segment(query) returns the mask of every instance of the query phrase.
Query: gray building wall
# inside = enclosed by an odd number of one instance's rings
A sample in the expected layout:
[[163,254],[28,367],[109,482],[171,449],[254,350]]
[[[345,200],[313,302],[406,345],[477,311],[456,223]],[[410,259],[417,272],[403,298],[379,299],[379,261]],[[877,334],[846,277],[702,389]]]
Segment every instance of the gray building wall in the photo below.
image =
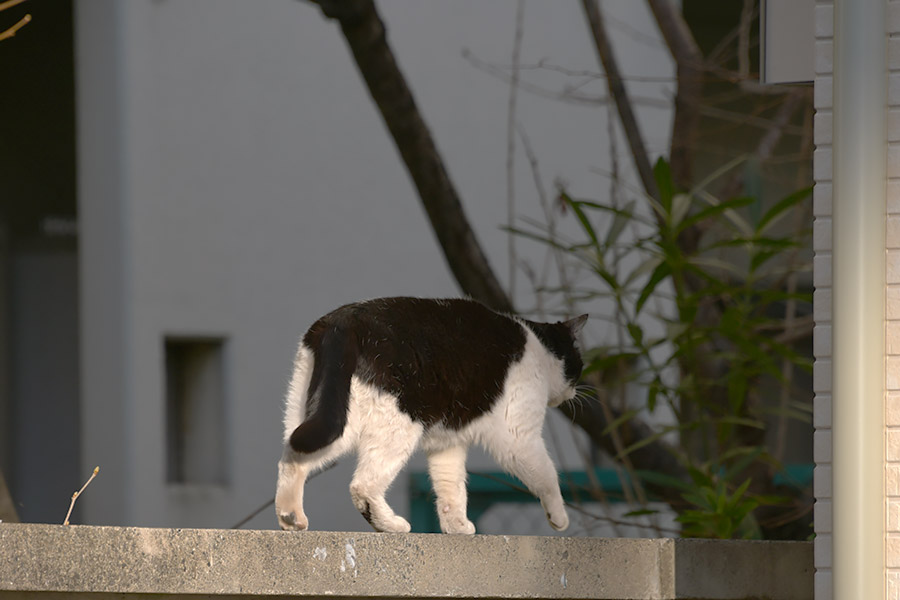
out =
[[[234,0],[77,0],[76,45],[81,301],[82,473],[101,465],[101,474],[82,499],[85,523],[227,528],[272,495],[280,441],[280,405],[297,339],[315,318],[340,303],[384,295],[458,295],[403,167],[336,28],[312,5],[291,0],[242,1]],[[464,48],[483,60],[509,65],[515,25],[516,2],[400,2],[379,2],[391,41],[486,251],[499,275],[508,273],[507,236],[498,228],[506,222],[506,145],[507,85],[472,66],[460,53]],[[164,340],[168,337],[222,340],[226,485],[167,484]],[[601,197],[609,187],[610,157],[605,105],[576,103],[521,93],[516,118],[533,142],[544,181],[563,180],[581,196]],[[571,69],[599,70],[580,8],[574,3],[527,2],[522,63],[534,65],[542,60]],[[649,76],[671,76],[671,64],[642,2],[604,2],[611,11],[625,72]],[[348,460],[311,483],[307,495],[308,512],[314,529],[367,530],[345,492],[353,462]],[[656,99],[639,112],[651,150],[661,154],[668,144],[670,83],[637,83],[633,93]],[[517,214],[541,215],[528,162],[519,146],[516,163]],[[534,83],[562,93],[568,80],[553,72],[532,72]],[[519,259],[541,265],[543,248],[519,242]],[[581,466],[575,446],[565,443],[560,463]],[[515,296],[522,307],[533,302],[520,275]],[[606,85],[598,78],[578,91],[603,97]],[[274,527],[270,510],[247,526]],[[393,503],[405,512],[405,493],[398,484]],[[552,426],[568,439],[570,427],[555,416]],[[494,468],[478,455],[470,463],[475,468]]]

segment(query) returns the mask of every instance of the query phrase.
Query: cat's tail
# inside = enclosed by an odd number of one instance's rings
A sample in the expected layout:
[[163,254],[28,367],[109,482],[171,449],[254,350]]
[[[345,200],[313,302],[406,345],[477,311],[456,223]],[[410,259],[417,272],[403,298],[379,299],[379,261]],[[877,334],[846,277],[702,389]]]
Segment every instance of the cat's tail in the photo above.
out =
[[289,443],[297,453],[312,453],[324,448],[338,439],[343,433],[347,420],[351,379],[356,367],[358,352],[356,340],[341,327],[335,326],[327,329],[322,335],[318,348],[314,349],[314,364],[306,399],[307,417],[291,434]]

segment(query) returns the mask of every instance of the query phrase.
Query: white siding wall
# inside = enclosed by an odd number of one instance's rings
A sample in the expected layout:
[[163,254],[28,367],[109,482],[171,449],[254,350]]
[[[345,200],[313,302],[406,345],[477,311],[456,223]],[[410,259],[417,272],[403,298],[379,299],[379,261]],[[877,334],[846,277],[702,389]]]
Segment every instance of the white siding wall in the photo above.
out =
[[814,263],[814,351],[815,355],[814,372],[814,459],[816,463],[814,480],[815,506],[815,591],[817,600],[830,600],[832,596],[832,451],[831,445],[832,389],[831,332],[832,328],[832,279],[831,275],[832,225],[832,102],[833,4],[829,1],[818,3],[816,7],[816,34],[814,106],[816,110],[814,132],[816,149],[814,155],[814,210],[813,241],[815,254]]

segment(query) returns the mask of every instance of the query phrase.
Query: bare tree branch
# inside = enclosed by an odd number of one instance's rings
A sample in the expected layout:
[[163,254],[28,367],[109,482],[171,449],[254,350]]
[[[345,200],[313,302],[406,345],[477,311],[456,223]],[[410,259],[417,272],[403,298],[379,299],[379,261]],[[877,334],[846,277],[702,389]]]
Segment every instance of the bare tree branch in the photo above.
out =
[[[561,90],[557,91],[524,81],[520,78],[518,84],[519,89],[537,96],[577,105],[599,106],[610,104],[607,95],[596,95],[577,92],[578,88],[596,78],[603,78],[603,75],[589,74],[583,74],[586,80],[579,86],[566,86]],[[505,64],[493,64],[479,58],[467,49],[463,49],[461,56],[476,68],[506,83],[510,83],[512,79],[510,72],[512,67]],[[632,96],[631,100],[633,105],[667,109],[672,105],[668,100],[646,96]],[[551,66],[532,65],[527,67],[519,67],[519,72],[544,68],[548,70],[555,70],[565,74],[564,70]],[[646,78],[634,77],[624,79],[631,81],[660,81],[662,78]],[[673,82],[675,78],[666,78],[665,81]]]
[[738,49],[738,71],[741,79],[748,79],[750,72],[750,32],[757,5],[755,0],[743,0],[743,5],[739,24]]
[[692,175],[692,150],[699,122],[698,108],[702,97],[704,62],[702,54],[693,36],[678,7],[670,0],[647,0],[661,33],[675,61],[678,85],[675,101],[670,159],[671,170],[675,184],[682,189],[689,189],[693,180]]
[[463,292],[497,310],[511,312],[513,306],[496,277],[474,233],[427,126],[418,109],[412,94],[387,42],[385,26],[377,12],[372,0],[315,0],[327,17],[337,20],[360,71],[415,185],[448,264]]
[[[516,111],[519,75],[519,64],[524,26],[524,0],[518,0],[516,14],[516,24],[512,56],[512,70],[509,91],[507,122],[507,158],[506,166],[507,190],[507,227],[512,229],[515,223],[515,143]],[[510,297],[514,297],[516,288],[517,257],[514,235],[508,235],[508,256],[509,262],[508,281]]]
[[602,14],[597,5],[597,0],[581,0],[583,6],[597,53],[606,73],[609,92],[615,102],[639,177],[646,192],[650,197],[658,201],[659,195],[650,160],[630,101],[611,45],[607,35]]
[[[798,87],[791,90],[785,98],[775,115],[770,122],[766,132],[759,141],[754,155],[758,161],[763,162],[770,158],[776,146],[783,136],[795,112],[804,106],[808,100],[809,93],[806,88]],[[738,194],[744,179],[739,171],[735,171],[729,179],[720,195],[724,198],[729,198]]]

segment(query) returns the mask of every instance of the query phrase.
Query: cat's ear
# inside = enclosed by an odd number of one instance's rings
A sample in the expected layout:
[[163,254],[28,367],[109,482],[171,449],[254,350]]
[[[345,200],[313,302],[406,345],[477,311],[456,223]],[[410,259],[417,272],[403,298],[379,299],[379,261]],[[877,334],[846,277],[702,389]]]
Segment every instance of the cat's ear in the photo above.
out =
[[563,325],[565,325],[570,332],[573,337],[575,337],[581,332],[589,317],[588,313],[574,318],[564,322]]

